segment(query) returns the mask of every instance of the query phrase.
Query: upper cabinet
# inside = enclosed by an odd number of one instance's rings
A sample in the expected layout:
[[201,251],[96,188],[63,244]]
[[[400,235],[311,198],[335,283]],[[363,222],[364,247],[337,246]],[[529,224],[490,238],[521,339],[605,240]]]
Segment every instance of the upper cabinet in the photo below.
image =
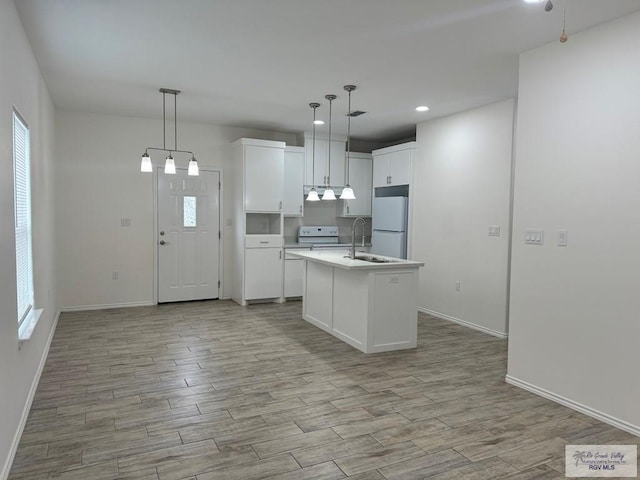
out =
[[244,178],[244,210],[248,212],[280,212],[282,208],[284,167],[284,154],[285,144],[281,142],[268,141],[242,138],[234,143],[237,157],[235,161],[241,164],[235,167],[239,168],[239,172]]
[[341,200],[342,207],[339,211],[339,216],[346,217],[371,216],[372,200],[372,181],[373,159],[372,154],[352,152],[349,155],[349,182],[354,191],[356,199],[352,200]]
[[373,187],[375,187],[411,184],[413,159],[415,153],[416,143],[413,142],[406,143],[373,151]]
[[305,149],[302,147],[286,147],[284,154],[284,179],[283,202],[283,215],[288,216],[303,216],[304,210],[304,194],[303,187],[305,180],[304,176],[305,170]]
[[[315,145],[315,162],[313,154],[313,140],[311,134],[305,134],[305,185],[322,186],[328,184],[332,186],[343,186],[345,181],[345,139],[335,139],[331,140],[320,138],[316,134]],[[329,148],[331,148],[331,159],[330,172],[328,163],[329,155]]]

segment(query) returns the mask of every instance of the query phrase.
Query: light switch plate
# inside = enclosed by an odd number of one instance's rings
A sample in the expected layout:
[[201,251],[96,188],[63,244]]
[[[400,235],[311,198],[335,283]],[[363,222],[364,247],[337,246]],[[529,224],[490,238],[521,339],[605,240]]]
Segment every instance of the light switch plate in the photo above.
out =
[[568,231],[564,230],[559,230],[558,233],[557,245],[560,246],[566,247],[568,244]]
[[543,245],[544,241],[544,230],[525,229],[525,244],[539,245]]
[[488,235],[491,236],[500,236],[500,225],[489,225],[488,230]]

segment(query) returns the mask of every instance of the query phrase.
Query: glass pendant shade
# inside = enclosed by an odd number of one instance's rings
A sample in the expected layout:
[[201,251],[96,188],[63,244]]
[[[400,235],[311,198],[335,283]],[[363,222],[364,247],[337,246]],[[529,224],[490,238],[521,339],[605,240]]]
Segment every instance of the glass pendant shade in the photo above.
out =
[[346,185],[342,192],[340,196],[340,199],[347,200],[352,200],[356,199],[352,188],[348,185]]
[[188,175],[191,176],[198,176],[199,174],[199,170],[198,166],[197,161],[194,156],[192,157],[188,165]]
[[316,188],[312,188],[307,197],[307,201],[319,201],[320,199],[316,190],[314,189]]
[[142,156],[141,161],[141,167],[140,171],[143,172],[152,172],[153,168],[152,167],[152,163],[149,155],[145,152]]
[[324,193],[322,197],[322,200],[336,200],[336,197],[334,192],[331,188],[327,188]]
[[170,155],[166,157],[164,171],[165,174],[175,174],[176,172],[175,163],[173,157]]

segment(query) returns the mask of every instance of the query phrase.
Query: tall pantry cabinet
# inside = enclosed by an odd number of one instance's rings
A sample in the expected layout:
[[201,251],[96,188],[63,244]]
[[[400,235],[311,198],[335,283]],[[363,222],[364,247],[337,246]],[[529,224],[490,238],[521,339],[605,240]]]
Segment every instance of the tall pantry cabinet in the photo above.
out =
[[231,270],[233,274],[231,294],[233,300],[244,306],[251,300],[266,300],[283,301],[282,283],[283,261],[282,255],[283,237],[282,208],[283,204],[283,187],[285,142],[279,142],[242,138],[232,143],[232,160],[230,164],[230,170],[232,194],[232,246]]

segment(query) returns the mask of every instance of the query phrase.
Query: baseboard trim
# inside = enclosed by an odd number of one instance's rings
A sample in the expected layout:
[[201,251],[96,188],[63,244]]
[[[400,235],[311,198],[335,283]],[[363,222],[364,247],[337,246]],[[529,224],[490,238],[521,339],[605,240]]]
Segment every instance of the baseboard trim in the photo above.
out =
[[640,436],[640,427],[602,412],[550,391],[521,380],[507,374],[504,379],[508,383],[555,402],[620,429],[637,436]]
[[502,339],[508,338],[508,333],[498,331],[479,325],[442,313],[424,308],[418,306],[418,311],[434,316],[438,318],[456,323],[470,328],[493,336]]
[[71,312],[91,310],[98,310],[120,308],[137,307],[148,306],[152,306],[157,305],[153,302],[126,302],[128,303],[107,304],[91,305],[87,305],[64,307],[61,310],[61,312]]
[[24,430],[33,401],[39,382],[42,373],[47,359],[50,347],[57,325],[61,312],[59,310],[56,315],[44,349],[25,404],[18,428],[15,434],[7,457],[4,465],[0,473],[0,479],[5,480],[8,478],[14,458],[18,448],[22,434]]

